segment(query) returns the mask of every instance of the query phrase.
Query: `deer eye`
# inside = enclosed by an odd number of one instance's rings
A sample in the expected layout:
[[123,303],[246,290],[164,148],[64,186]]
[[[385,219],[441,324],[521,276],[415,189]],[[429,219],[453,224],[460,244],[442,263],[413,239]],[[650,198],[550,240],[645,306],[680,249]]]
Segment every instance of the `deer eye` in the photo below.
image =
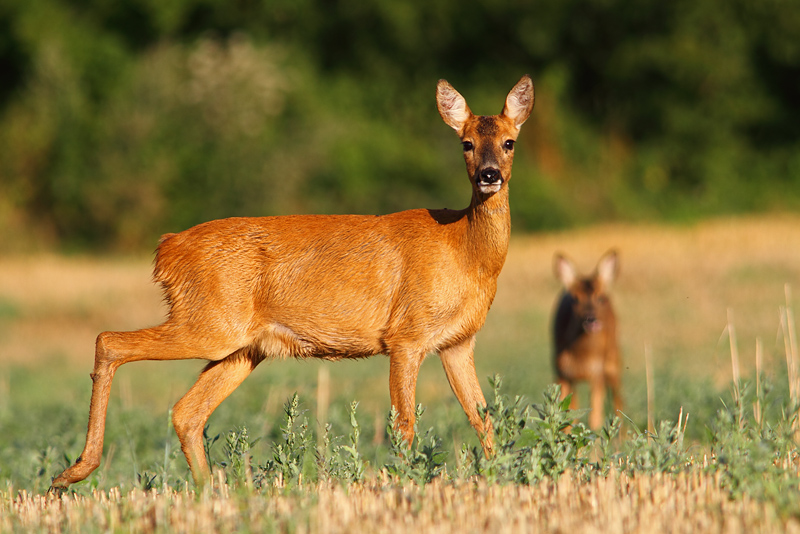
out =
[[513,140],[506,140],[503,145],[503,147],[507,150],[513,150],[515,141]]
[[462,144],[464,151],[467,152],[473,150],[474,146],[473,143],[472,143],[468,141],[463,141]]

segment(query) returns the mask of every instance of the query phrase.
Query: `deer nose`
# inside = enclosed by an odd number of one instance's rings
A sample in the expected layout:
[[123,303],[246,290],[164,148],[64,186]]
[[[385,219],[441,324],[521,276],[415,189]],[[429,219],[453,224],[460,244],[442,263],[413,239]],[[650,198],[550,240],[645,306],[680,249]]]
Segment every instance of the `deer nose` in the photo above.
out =
[[584,331],[588,333],[592,332],[596,332],[602,329],[603,325],[602,321],[598,319],[594,313],[589,313],[584,318],[583,325]]
[[492,184],[497,182],[502,179],[501,174],[499,170],[494,168],[488,168],[480,171],[480,177],[482,182]]

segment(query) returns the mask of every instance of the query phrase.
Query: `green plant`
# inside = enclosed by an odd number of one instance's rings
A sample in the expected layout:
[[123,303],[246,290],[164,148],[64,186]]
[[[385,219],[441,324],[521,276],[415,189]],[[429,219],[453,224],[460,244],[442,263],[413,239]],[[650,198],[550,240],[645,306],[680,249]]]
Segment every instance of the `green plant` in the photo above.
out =
[[204,451],[206,458],[207,464],[211,466],[215,465],[212,459],[211,453],[213,448],[220,438],[222,434],[217,434],[212,437],[208,434],[209,429],[209,425],[205,425],[203,432],[203,439]]
[[494,436],[494,455],[488,458],[484,455],[483,450],[476,447],[469,451],[462,447],[459,473],[474,475],[480,477],[485,477],[489,484],[501,481],[512,481],[519,478],[521,466],[520,445],[525,446],[518,442],[531,417],[531,407],[524,403],[523,397],[517,395],[510,404],[506,395],[501,394],[502,379],[496,375],[489,380],[493,390],[493,399],[486,407],[481,409],[481,417],[489,417],[492,421]]
[[383,466],[386,471],[396,482],[402,483],[409,480],[419,485],[425,485],[441,475],[444,468],[446,454],[441,448],[441,439],[434,435],[431,428],[423,435],[418,434],[418,427],[420,419],[424,412],[423,406],[417,405],[415,413],[414,437],[410,445],[397,424],[398,414],[393,405],[389,413],[387,421],[387,431],[390,441],[389,461]]
[[246,427],[242,426],[241,428],[229,431],[226,435],[226,441],[224,449],[226,457],[226,461],[222,464],[226,471],[228,484],[238,486],[245,485],[248,487],[252,486],[253,480],[253,476],[251,464],[252,458],[250,452],[253,446],[258,440],[251,440]]
[[156,481],[159,475],[145,471],[143,472],[137,473],[137,487],[144,491],[149,491],[156,488],[158,485]]
[[281,427],[282,442],[272,444],[272,459],[262,466],[260,480],[269,482],[277,476],[282,484],[290,485],[301,483],[307,456],[311,450],[312,436],[309,431],[308,420],[304,417],[301,422],[299,418],[303,412],[299,411],[299,395],[295,392],[292,397],[284,406],[285,426]]
[[470,452],[462,449],[459,474],[484,478],[489,483],[511,483],[532,484],[546,477],[557,478],[567,470],[582,471],[590,468],[589,459],[590,446],[596,437],[582,423],[573,421],[585,414],[587,410],[569,410],[570,396],[560,400],[560,387],[552,384],[543,393],[544,403],[528,405],[519,395],[510,403],[507,396],[501,393],[502,381],[498,375],[489,380],[494,390],[493,399],[485,409],[493,424],[495,439],[495,454],[487,459],[480,449],[475,448]]
[[620,455],[616,453],[613,447],[614,442],[619,435],[621,424],[620,418],[614,415],[607,418],[606,422],[599,432],[597,442],[598,459],[597,464],[597,469],[602,476],[607,476],[614,462]]
[[[357,401],[353,401],[350,405],[349,416],[349,422],[351,429],[346,445],[333,444],[330,435],[331,425],[327,423],[324,429],[321,446],[317,447],[316,457],[318,479],[325,481],[339,480],[345,483],[354,483],[361,482],[364,478],[367,465],[359,448],[360,426],[356,418]],[[334,441],[342,441],[337,436]]]
[[677,424],[666,420],[660,422],[658,430],[651,433],[647,431],[642,431],[630,420],[629,422],[635,428],[629,439],[624,444],[621,456],[623,468],[630,474],[641,472],[675,473],[684,470],[690,465],[691,459],[684,445],[685,424],[682,428],[680,418]]
[[[709,427],[711,461],[706,469],[722,478],[723,487],[727,488],[733,498],[739,498],[744,495],[761,500],[776,503],[781,511],[794,514],[800,512],[800,478],[796,465],[800,457],[797,439],[798,406],[794,405],[791,401],[771,417],[758,418],[749,416],[746,407],[751,400],[750,385],[745,383],[731,405],[724,403]],[[769,398],[756,398],[764,402]]]

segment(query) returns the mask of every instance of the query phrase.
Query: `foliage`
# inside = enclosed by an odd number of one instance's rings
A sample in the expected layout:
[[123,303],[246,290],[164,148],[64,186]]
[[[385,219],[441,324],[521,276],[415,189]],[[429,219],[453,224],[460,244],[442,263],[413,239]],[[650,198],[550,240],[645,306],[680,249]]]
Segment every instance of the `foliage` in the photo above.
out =
[[542,229],[613,219],[674,218],[800,206],[800,105],[795,97],[800,87],[800,6],[785,0],[759,2],[710,0],[661,3],[613,0],[552,0],[530,4],[482,0],[467,7],[455,0],[427,3],[288,1],[253,3],[189,0],[179,2],[10,0],[0,5],[0,144],[0,248],[24,248],[32,242],[84,248],[151,249],[158,235],[217,217],[312,212],[381,213],[415,207],[463,207],[469,200],[454,137],[437,119],[432,94],[436,79],[445,77],[462,90],[476,113],[496,113],[507,90],[526,71],[537,83],[537,108],[519,144],[512,198],[516,229]]
[[250,451],[254,443],[250,439],[246,426],[241,428],[229,431],[226,436],[225,451],[227,461],[221,464],[226,470],[228,474],[228,483],[232,485],[251,484],[253,476],[251,466],[251,458]]
[[711,437],[711,453],[715,460],[708,467],[708,471],[720,475],[723,484],[735,498],[747,495],[762,500],[776,503],[782,509],[800,513],[798,489],[800,485],[800,475],[796,467],[799,458],[798,440],[800,436],[798,423],[799,407],[791,402],[783,408],[784,412],[773,420],[756,418],[748,415],[747,407],[753,402],[749,388],[745,388],[731,406],[725,405],[711,422],[709,429]]
[[680,421],[676,424],[670,421],[660,421],[659,430],[652,433],[640,430],[634,426],[635,430],[630,440],[625,443],[624,452],[621,456],[622,462],[622,467],[630,474],[641,472],[675,473],[687,468],[691,463],[691,458],[684,446],[684,432]]
[[[491,378],[493,393],[485,412],[493,422],[495,454],[487,459],[480,447],[463,445],[453,462],[442,447],[442,438],[431,428],[421,434],[417,429],[410,445],[397,427],[397,412],[391,410],[386,427],[389,443],[365,453],[356,409],[359,403],[353,401],[343,416],[332,410],[333,420],[324,427],[322,436],[315,436],[296,393],[283,405],[284,420],[269,444],[266,462],[259,446],[264,438],[252,439],[250,430],[243,426],[217,436],[205,435],[206,450],[214,472],[213,485],[223,482],[243,495],[279,491],[305,495],[316,484],[349,488],[366,485],[424,487],[431,484],[470,484],[530,486],[567,479],[587,483],[596,479],[659,477],[711,476],[732,499],[751,499],[768,503],[783,515],[800,517],[800,473],[798,469],[798,408],[782,389],[762,383],[756,396],[747,383],[740,384],[732,402],[725,402],[708,424],[705,442],[686,441],[687,418],[681,412],[677,423],[662,421],[653,432],[641,430],[632,419],[624,423],[629,429],[623,438],[620,419],[612,416],[596,434],[588,430],[580,420],[586,412],[569,410],[570,398],[561,399],[559,388],[554,385],[543,391],[541,403],[529,403],[519,395],[512,398],[503,393],[500,377]],[[113,445],[102,465],[85,483],[74,485],[70,491],[85,496],[109,486],[163,492],[190,487],[188,470],[176,447],[158,439],[139,443],[135,436],[148,436],[145,427],[128,413],[123,413],[127,435],[112,424],[107,427],[111,443],[126,435],[134,462],[132,471],[129,457],[113,462]],[[0,472],[9,490],[14,487],[37,493],[44,493],[52,476],[74,460],[61,451],[77,449],[80,443],[67,444],[54,429],[64,423],[50,413],[45,419],[32,414],[25,419],[37,420],[36,435],[45,434],[55,440],[38,447],[26,443],[30,433],[3,422],[15,437],[0,450]],[[421,406],[417,408],[416,425],[420,425],[424,414]],[[345,431],[332,436],[333,428]]]
[[397,424],[398,413],[393,405],[390,411],[387,426],[387,433],[390,439],[389,462],[383,467],[395,482],[403,483],[409,481],[422,485],[429,483],[442,474],[445,464],[446,453],[441,450],[441,439],[434,435],[431,428],[424,435],[420,435],[417,430],[424,408],[419,404],[415,411],[415,435],[410,445]]
[[[760,421],[748,416],[745,407],[750,401],[746,386],[732,408],[723,405],[709,427],[709,442],[701,460],[696,453],[690,453],[684,440],[687,421],[682,414],[677,423],[662,421],[655,432],[641,431],[632,420],[627,439],[619,439],[621,423],[618,417],[611,417],[596,435],[578,421],[587,411],[569,409],[570,397],[562,399],[557,384],[544,390],[542,404],[529,404],[517,395],[512,401],[501,392],[502,380],[496,376],[490,380],[495,394],[484,412],[493,422],[495,455],[487,458],[480,447],[462,447],[455,469],[447,471],[447,457],[440,438],[430,429],[422,435],[416,431],[423,412],[422,406],[417,407],[414,439],[409,445],[397,425],[397,412],[392,408],[387,421],[389,452],[382,469],[393,483],[423,486],[443,477],[451,481],[480,480],[490,485],[503,484],[533,485],[542,481],[568,476],[584,480],[610,476],[613,469],[631,476],[684,473],[700,469],[712,474],[718,473],[732,498],[750,497],[772,503],[785,513],[796,514],[800,476],[796,468],[798,445],[796,440],[798,408],[790,406]],[[349,445],[329,445],[342,438],[329,438],[330,424],[326,428],[322,447],[317,448],[316,469],[308,472],[308,479],[348,485],[363,482],[376,468],[369,464],[358,449],[359,431],[355,402],[350,405],[349,418],[352,431],[348,438]],[[296,393],[285,407],[287,425],[282,428],[284,443],[273,445],[274,459],[261,469],[263,474],[257,487],[270,487],[270,473],[283,483],[298,483],[311,438],[307,433],[308,423],[297,424],[298,401]],[[221,463],[230,480],[241,480],[241,462]],[[243,456],[250,447],[246,445],[227,448]],[[230,433],[238,443],[248,433],[244,430]]]
[[496,454],[488,459],[476,447],[468,454],[462,449],[462,472],[485,478],[489,483],[510,482],[525,484],[533,484],[547,477],[556,479],[567,471],[583,471],[588,465],[587,459],[594,436],[581,422],[574,423],[587,410],[569,410],[571,395],[560,400],[560,387],[552,384],[543,393],[545,403],[528,405],[518,395],[510,404],[507,397],[500,392],[502,380],[496,375],[490,382],[494,390],[494,399],[486,409],[494,425]]
[[285,418],[285,426],[281,427],[283,442],[273,444],[272,451],[272,459],[260,468],[261,472],[260,478],[268,485],[276,478],[283,484],[291,485],[300,483],[305,470],[306,462],[312,452],[311,446],[313,438],[309,430],[308,420],[304,417],[300,422],[299,398],[296,392],[286,404],[284,408]]
[[353,401],[350,406],[349,419],[351,430],[347,445],[333,444],[330,436],[331,424],[327,423],[324,430],[322,441],[322,446],[317,448],[317,464],[318,476],[321,481],[340,480],[350,483],[360,482],[364,479],[366,463],[359,449],[360,427],[356,415],[357,402]]

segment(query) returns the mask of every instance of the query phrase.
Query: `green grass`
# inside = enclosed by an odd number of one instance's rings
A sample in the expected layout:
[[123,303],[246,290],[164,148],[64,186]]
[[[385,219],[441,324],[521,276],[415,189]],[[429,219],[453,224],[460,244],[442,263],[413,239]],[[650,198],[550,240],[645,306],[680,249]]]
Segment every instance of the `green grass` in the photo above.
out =
[[[738,397],[716,400],[702,440],[690,439],[685,411],[674,420],[659,420],[653,433],[631,421],[612,418],[595,434],[574,419],[583,414],[568,411],[569,400],[560,401],[557,386],[548,387],[536,400],[515,396],[495,377],[487,409],[494,423],[496,455],[486,459],[477,443],[461,442],[463,414],[447,405],[419,409],[418,432],[410,448],[392,428],[392,414],[382,421],[384,443],[374,444],[358,403],[331,404],[329,427],[320,433],[306,399],[296,393],[285,399],[266,432],[258,427],[268,418],[237,401],[217,415],[207,432],[207,446],[215,475],[211,487],[194,495],[187,468],[166,418],[159,421],[140,409],[128,410],[112,405],[104,464],[87,481],[75,485],[57,500],[30,497],[45,492],[51,477],[73,459],[62,457],[62,450],[78,451],[82,444],[68,431],[84,414],[44,402],[13,419],[27,421],[5,431],[0,456],[5,487],[0,489],[0,531],[48,531],[54,517],[63,530],[169,532],[188,521],[210,532],[263,530],[272,531],[349,531],[322,528],[319,523],[349,521],[345,508],[354,505],[364,530],[379,528],[386,518],[367,519],[377,508],[418,529],[437,521],[455,526],[454,502],[477,499],[486,502],[507,487],[521,488],[486,511],[476,504],[465,512],[474,521],[489,521],[498,514],[510,520],[520,509],[512,509],[515,497],[546,509],[551,495],[565,503],[586,492],[604,503],[598,515],[596,501],[559,505],[561,517],[578,525],[615,523],[612,511],[632,500],[642,506],[629,521],[646,523],[650,499],[660,503],[655,519],[662,524],[672,524],[674,511],[686,517],[702,517],[706,524],[720,525],[730,521],[763,531],[782,531],[786,524],[800,519],[800,474],[798,470],[797,405],[790,403],[786,389],[762,382],[756,396],[754,382],[741,382]],[[431,496],[455,494],[432,511],[426,509]],[[263,510],[264,516],[234,512],[264,508],[267,503],[281,503]],[[341,488],[343,501],[331,509],[326,505]],[[535,524],[546,524],[547,513],[539,513]],[[764,415],[757,419],[753,408],[759,402]],[[598,517],[586,512],[588,505]]]
[[[88,407],[89,381],[64,380],[65,372],[55,369],[50,377],[14,368],[8,378],[13,387],[4,402],[0,422],[4,430],[0,438],[0,477],[10,486],[36,493],[46,490],[52,477],[77,457],[82,448]],[[163,364],[168,370],[161,373],[150,373],[150,363],[128,371],[130,378],[119,377],[113,392],[108,417],[103,465],[85,482],[76,486],[80,492],[89,488],[136,487],[145,473],[159,475],[159,483],[181,488],[191,477],[169,421],[169,404],[138,402],[152,393],[128,393],[134,399],[124,400],[118,384],[127,380],[135,391],[143,380],[154,388],[160,381],[169,382],[173,372],[191,376],[191,364]],[[247,451],[256,463],[267,464],[273,456],[274,448],[286,438],[285,408],[296,390],[295,427],[305,420],[307,440],[314,445],[320,442],[323,429],[316,419],[316,372],[319,364],[284,364],[285,373],[256,373],[213,414],[206,434],[220,437],[211,450],[212,460],[219,466],[230,466],[223,445],[228,434],[246,428],[251,444]],[[747,428],[753,427],[754,388],[747,389],[747,396],[737,402],[732,396],[733,388],[717,390],[702,382],[662,375],[663,404],[675,408],[670,417],[657,419],[661,422],[688,416],[679,430],[687,448],[710,452],[724,442],[724,414],[734,414]],[[345,384],[334,394],[328,409],[329,439],[341,448],[347,445],[353,431],[352,401],[360,400],[356,412],[359,453],[373,475],[392,454],[392,437],[386,428],[388,413],[377,399],[362,401],[349,393],[364,377],[354,373],[346,380],[336,374],[330,382]],[[455,398],[426,405],[420,423],[421,434],[433,442],[451,474],[462,468],[464,450],[478,450],[477,440]],[[762,376],[762,408],[764,420],[757,429],[761,433],[767,425],[781,440],[794,439],[790,428],[795,414],[785,383],[771,383]],[[528,396],[506,384],[501,395],[495,394],[491,410],[497,422],[526,419],[520,413],[531,402],[541,403],[541,394]],[[622,415],[623,435],[613,453],[622,455],[645,435],[646,415],[641,409]],[[630,406],[646,404],[644,390],[627,389]],[[26,395],[38,388],[46,377],[51,381],[48,388],[58,394]],[[503,397],[517,398],[519,414],[502,413],[511,401]]]

